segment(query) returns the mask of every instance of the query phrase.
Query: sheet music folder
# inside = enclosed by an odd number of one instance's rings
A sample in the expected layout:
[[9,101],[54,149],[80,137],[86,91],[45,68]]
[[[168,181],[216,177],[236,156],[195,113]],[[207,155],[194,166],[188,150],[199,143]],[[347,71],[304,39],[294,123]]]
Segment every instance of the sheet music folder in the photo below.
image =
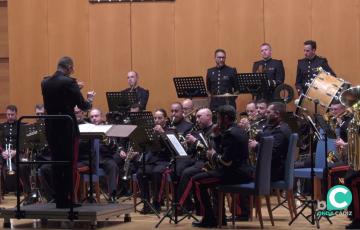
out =
[[110,137],[127,137],[135,130],[137,126],[135,125],[104,125],[84,124],[80,124],[79,127],[80,132],[81,136],[86,137],[96,137],[105,136],[103,135]]

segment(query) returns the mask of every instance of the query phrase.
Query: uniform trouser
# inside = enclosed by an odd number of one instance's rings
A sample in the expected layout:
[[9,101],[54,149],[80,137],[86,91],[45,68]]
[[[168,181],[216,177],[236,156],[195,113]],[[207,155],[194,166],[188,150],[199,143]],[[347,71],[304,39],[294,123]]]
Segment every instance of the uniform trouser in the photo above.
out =
[[152,188],[152,192],[153,204],[159,205],[159,201],[158,203],[159,190],[161,185],[162,174],[165,170],[169,163],[170,162],[164,161],[157,161],[157,162],[150,164],[146,164],[145,167],[145,173],[144,175],[143,170],[141,166],[140,166],[138,171],[137,174],[137,178],[139,182],[140,187],[141,197],[145,199],[150,199],[149,187],[150,187],[149,181],[153,182],[152,183],[151,188]]
[[[20,179],[20,183],[23,189],[24,194],[28,195],[31,192],[30,179],[31,166],[30,165],[22,164],[21,166],[20,164],[20,169],[19,173]],[[16,190],[16,175],[14,175],[12,179],[7,179],[9,170],[6,164],[3,170],[5,182],[6,183],[14,182],[12,186],[10,184],[9,187],[13,188],[14,186]],[[16,162],[14,162],[15,158],[12,158],[12,161],[11,166],[13,171],[17,172],[19,170],[16,170]]]
[[[218,170],[213,170],[211,171],[203,172],[196,175],[192,177],[192,183],[195,188],[195,192],[197,197],[200,202],[201,212],[205,221],[209,221],[211,222],[216,221],[218,206],[218,198],[217,191],[213,190],[213,206],[211,203],[210,195],[208,190],[216,188],[219,184],[232,184],[245,183],[251,181],[250,175],[246,173],[225,173]],[[240,200],[242,213],[249,213],[249,195],[241,195]],[[223,213],[225,209],[223,206]]]
[[54,187],[52,178],[52,174],[51,165],[49,164],[43,164],[39,169],[39,174],[40,188],[44,196],[48,201],[52,199],[53,198],[55,193],[54,191]]
[[[179,183],[178,188],[178,192],[177,194],[180,205],[188,204],[190,201],[191,194],[193,190],[190,188],[187,189],[189,183],[192,177],[199,173],[203,172],[204,161],[202,160],[198,160],[191,166],[183,170],[182,174],[181,174]],[[195,203],[199,206],[197,201],[196,195],[195,198]]]
[[191,166],[195,163],[195,159],[187,157],[183,158],[180,158],[176,159],[176,175],[179,177],[181,177],[185,169]]
[[117,185],[117,181],[119,173],[119,169],[114,159],[109,158],[103,159],[100,164],[100,167],[104,170],[106,175],[108,179],[107,181],[108,183],[109,195],[111,196],[116,194]]
[[360,171],[357,171],[349,170],[345,178],[345,186],[349,188],[351,190],[353,198],[351,203],[348,208],[349,211],[352,211],[352,219],[356,221],[360,221],[360,175]]

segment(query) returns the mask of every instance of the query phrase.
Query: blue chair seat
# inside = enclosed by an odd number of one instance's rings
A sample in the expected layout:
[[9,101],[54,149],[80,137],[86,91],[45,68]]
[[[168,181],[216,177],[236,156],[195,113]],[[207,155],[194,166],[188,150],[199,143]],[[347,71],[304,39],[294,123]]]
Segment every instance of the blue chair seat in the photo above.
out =
[[[294,176],[297,178],[310,178],[311,170],[311,168],[299,168],[294,170]],[[315,177],[318,178],[323,179],[324,169],[322,168],[314,168]]]
[[221,185],[221,191],[225,193],[235,193],[241,190],[241,193],[254,193],[255,189],[255,184],[254,182],[250,182],[250,183],[239,184],[231,185]]
[[283,190],[288,189],[288,183],[285,182],[285,180],[281,180],[279,181],[271,182],[271,188],[283,189],[285,189]]

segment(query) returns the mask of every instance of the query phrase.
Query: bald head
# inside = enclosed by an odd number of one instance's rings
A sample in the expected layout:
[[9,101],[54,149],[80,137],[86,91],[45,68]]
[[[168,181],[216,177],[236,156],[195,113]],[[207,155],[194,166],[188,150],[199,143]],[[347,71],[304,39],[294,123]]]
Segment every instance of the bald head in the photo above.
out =
[[185,99],[182,103],[183,110],[185,115],[186,115],[192,112],[192,111],[194,107],[193,101],[190,99]]
[[202,108],[204,109],[200,109],[196,114],[196,121],[200,128],[202,129],[207,127],[211,125],[212,123],[212,112],[207,108]]
[[100,109],[94,108],[90,111],[90,113],[89,114],[91,123],[97,125],[101,124],[102,123],[103,123],[102,117],[102,113]]
[[136,87],[137,85],[139,76],[137,72],[132,70],[133,71],[129,71],[127,75],[127,79],[128,81],[129,87]]

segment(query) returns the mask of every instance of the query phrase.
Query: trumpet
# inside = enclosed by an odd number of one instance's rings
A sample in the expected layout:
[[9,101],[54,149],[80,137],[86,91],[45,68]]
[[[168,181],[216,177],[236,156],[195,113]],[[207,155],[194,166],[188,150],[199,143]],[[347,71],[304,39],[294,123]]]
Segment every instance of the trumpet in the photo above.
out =
[[6,160],[7,167],[8,169],[7,174],[12,175],[16,174],[15,173],[15,171],[13,171],[12,166],[11,148],[11,144],[6,144],[5,146],[7,154],[8,154],[8,158]]

